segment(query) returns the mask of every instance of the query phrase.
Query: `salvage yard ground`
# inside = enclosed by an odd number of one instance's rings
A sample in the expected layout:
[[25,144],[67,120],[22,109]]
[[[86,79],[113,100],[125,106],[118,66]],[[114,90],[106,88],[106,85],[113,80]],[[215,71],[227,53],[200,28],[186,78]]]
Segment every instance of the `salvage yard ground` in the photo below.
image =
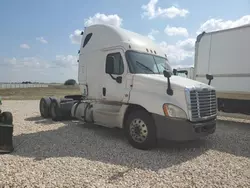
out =
[[13,153],[6,155],[0,155],[0,185],[12,187],[121,187],[153,187],[157,188],[186,187],[250,187],[250,132],[249,119],[243,123],[231,122],[223,120],[218,120],[217,129],[216,133],[206,138],[193,142],[179,144],[163,141],[160,143],[158,148],[150,151],[143,151],[132,148],[127,142],[123,135],[121,130],[104,128],[97,126],[70,121],[60,122],[54,122],[47,120],[41,118],[39,112],[39,100],[11,100],[3,100],[3,109],[11,111],[14,117],[14,134],[13,138],[15,150]]

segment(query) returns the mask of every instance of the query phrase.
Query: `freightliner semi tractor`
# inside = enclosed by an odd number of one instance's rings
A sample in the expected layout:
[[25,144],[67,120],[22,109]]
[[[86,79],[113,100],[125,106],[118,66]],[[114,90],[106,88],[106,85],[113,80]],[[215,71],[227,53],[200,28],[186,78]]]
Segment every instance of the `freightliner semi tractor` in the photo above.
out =
[[40,100],[40,114],[45,118],[52,118],[55,122],[68,118],[76,119],[83,122],[100,125],[110,128],[120,128],[124,131],[129,143],[134,147],[138,149],[149,149],[155,147],[158,139],[163,139],[179,141],[195,140],[209,135],[214,133],[216,129],[216,119],[217,115],[216,102],[216,91],[212,86],[186,78],[174,75],[166,54],[162,51],[160,47],[147,37],[124,29],[109,25],[97,24],[85,28],[84,32],[82,32],[82,39],[79,52],[78,69],[78,80],[80,87],[81,95],[73,95],[58,99],[54,97],[45,97]]

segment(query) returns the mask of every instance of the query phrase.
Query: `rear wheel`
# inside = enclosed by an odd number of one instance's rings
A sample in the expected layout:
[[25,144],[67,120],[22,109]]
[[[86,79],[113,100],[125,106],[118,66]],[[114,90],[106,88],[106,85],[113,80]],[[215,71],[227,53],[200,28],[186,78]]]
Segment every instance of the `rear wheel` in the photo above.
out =
[[13,117],[11,112],[3,112],[0,116],[0,122],[5,124],[12,125],[13,121]]
[[41,98],[39,106],[40,110],[40,113],[43,118],[49,118],[50,116],[50,106],[51,100],[48,98],[44,98],[46,97],[42,98]]
[[62,120],[62,115],[59,103],[59,101],[55,99],[54,98],[51,102],[50,107],[50,111],[52,120],[54,121],[58,121]]
[[143,110],[137,110],[130,113],[125,123],[125,133],[128,140],[131,145],[136,148],[139,149],[145,150],[150,149],[156,146],[157,141],[156,136],[156,128],[153,120],[149,113]]

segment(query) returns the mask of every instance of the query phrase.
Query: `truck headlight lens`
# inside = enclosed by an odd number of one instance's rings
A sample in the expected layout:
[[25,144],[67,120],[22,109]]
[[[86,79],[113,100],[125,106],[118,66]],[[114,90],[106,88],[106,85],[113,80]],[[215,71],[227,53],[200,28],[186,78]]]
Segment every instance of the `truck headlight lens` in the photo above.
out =
[[186,115],[185,111],[178,107],[174,105],[170,104],[165,104],[163,105],[163,109],[165,116],[166,116],[174,118],[178,118],[187,119],[187,115]]

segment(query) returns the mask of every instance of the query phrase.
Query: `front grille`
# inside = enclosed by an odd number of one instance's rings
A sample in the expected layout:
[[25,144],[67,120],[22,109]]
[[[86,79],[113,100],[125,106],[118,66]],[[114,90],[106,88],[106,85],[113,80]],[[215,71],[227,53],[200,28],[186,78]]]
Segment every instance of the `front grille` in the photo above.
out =
[[190,106],[191,110],[190,111],[191,115],[191,119],[194,121],[202,120],[203,119],[207,119],[207,118],[216,116],[217,112],[217,103],[216,94],[215,90],[210,90],[204,89],[206,90],[194,90],[190,91]]

